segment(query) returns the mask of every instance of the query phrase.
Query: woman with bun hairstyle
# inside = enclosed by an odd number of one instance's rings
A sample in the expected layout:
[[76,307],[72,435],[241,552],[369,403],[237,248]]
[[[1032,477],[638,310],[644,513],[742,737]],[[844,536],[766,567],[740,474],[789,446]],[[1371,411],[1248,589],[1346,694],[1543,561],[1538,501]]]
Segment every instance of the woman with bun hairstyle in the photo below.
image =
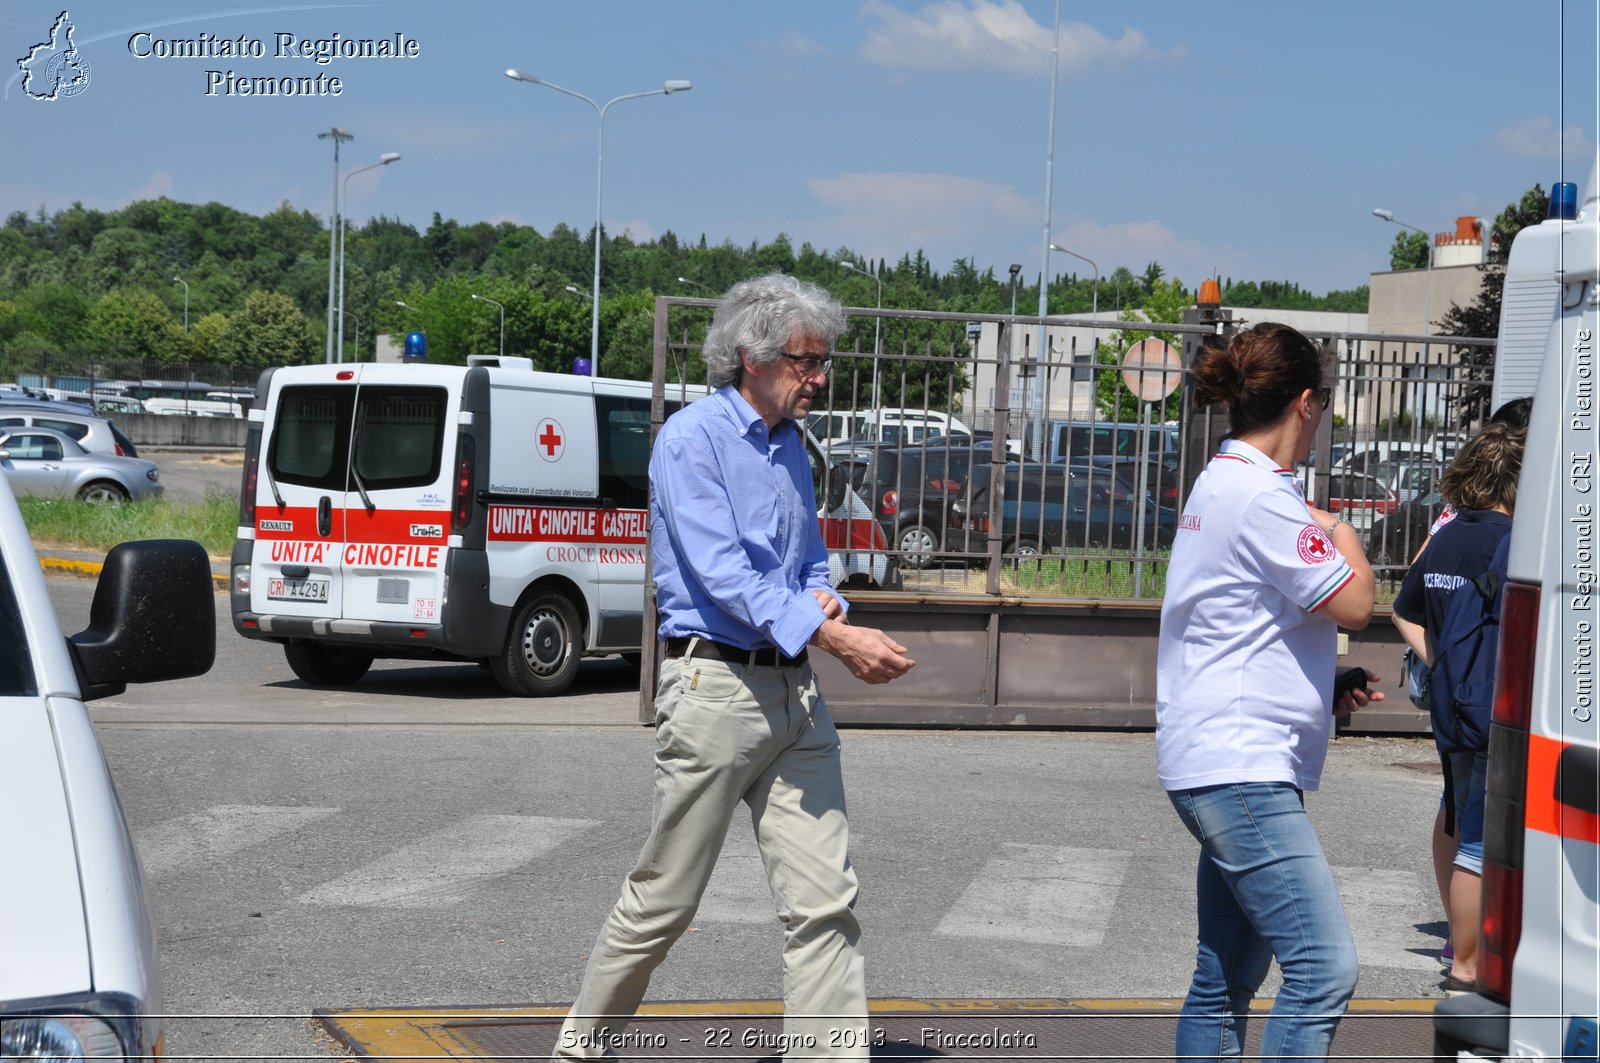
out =
[[1261,322],[1197,363],[1193,371],[1196,406],[1227,404],[1231,430],[1189,494],[1171,555],[1163,604],[1158,657],[1157,774],[1183,823],[1200,844],[1197,878],[1198,958],[1177,1029],[1177,1056],[1192,1060],[1240,1059],[1250,1003],[1275,958],[1284,980],[1263,1032],[1261,1059],[1324,1059],[1357,980],[1357,955],[1330,867],[1304,809],[1303,794],[1319,784],[1333,719],[1384,695],[1355,689],[1335,697],[1336,628],[1363,629],[1373,610],[1375,581],[1356,530],[1346,521],[1306,503],[1291,468],[1306,457],[1329,401],[1320,350],[1294,328]]

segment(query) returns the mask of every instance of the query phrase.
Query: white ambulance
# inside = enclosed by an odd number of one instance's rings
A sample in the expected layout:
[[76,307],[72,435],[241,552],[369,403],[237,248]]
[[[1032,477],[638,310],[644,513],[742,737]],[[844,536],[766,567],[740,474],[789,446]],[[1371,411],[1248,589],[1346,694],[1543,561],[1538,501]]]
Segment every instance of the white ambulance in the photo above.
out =
[[1595,681],[1600,659],[1600,437],[1600,287],[1599,163],[1579,212],[1575,185],[1559,183],[1552,191],[1551,218],[1518,234],[1509,256],[1495,382],[1495,403],[1533,392],[1534,403],[1511,538],[1489,754],[1477,992],[1444,1000],[1434,1011],[1437,1058],[1596,1060],[1600,1017],[1600,690]]
[[[583,655],[639,654],[643,634],[651,384],[537,372],[526,358],[474,357],[467,366],[371,363],[290,367],[264,372],[250,411],[240,522],[232,559],[231,597],[235,630],[246,637],[280,642],[294,673],[312,686],[357,682],[376,658],[442,658],[485,662],[507,692],[532,696],[558,694],[571,683]],[[831,472],[812,441],[812,464],[833,575],[842,586],[888,586],[896,579],[882,531],[841,474]],[[706,392],[701,387],[667,397],[666,413]]]

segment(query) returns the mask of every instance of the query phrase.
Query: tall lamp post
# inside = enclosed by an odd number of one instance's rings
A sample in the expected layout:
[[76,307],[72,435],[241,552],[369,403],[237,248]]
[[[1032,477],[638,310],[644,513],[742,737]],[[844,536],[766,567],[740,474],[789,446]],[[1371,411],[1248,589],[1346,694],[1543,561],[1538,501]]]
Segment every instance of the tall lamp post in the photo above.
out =
[[360,335],[361,319],[358,315],[348,312],[341,307],[341,341],[344,331],[342,318],[348,317],[354,320],[355,324],[355,344],[356,352],[353,360],[359,361],[360,349]]
[[182,284],[185,290],[183,319],[184,327],[184,332],[187,333],[189,327],[188,322],[189,284],[179,276],[174,275],[173,282]]
[[1090,264],[1094,273],[1094,277],[1092,293],[1092,306],[1091,317],[1097,317],[1097,302],[1099,275],[1097,264],[1091,259],[1086,256],[1077,253],[1055,244],[1051,242],[1048,249],[1077,258]]
[[[340,321],[336,361],[343,363],[343,346],[344,334],[343,321],[345,294],[344,264],[347,224],[347,218],[341,208],[339,215],[338,302]],[[353,170],[344,179],[341,203],[348,203],[348,185],[350,178],[366,171],[387,165],[400,159],[401,155],[395,152],[381,154],[379,161]]]
[[499,308],[499,356],[504,357],[504,317],[505,311],[504,304],[493,299],[472,293],[471,298],[475,300],[489,303]]
[[1396,219],[1391,211],[1376,207],[1371,213],[1376,217],[1421,234],[1427,239],[1428,251],[1427,271],[1425,289],[1425,314],[1423,335],[1431,336],[1431,274],[1434,256],[1432,236],[1427,231]]
[[603,153],[604,121],[606,112],[613,104],[626,100],[690,90],[693,83],[687,80],[666,80],[661,88],[617,96],[601,104],[585,95],[513,69],[504,71],[509,78],[535,85],[540,85],[588,103],[596,111],[598,122],[597,147],[596,216],[594,231],[594,254],[592,308],[590,376],[598,375],[599,364],[599,326],[602,229],[601,215],[603,182]]
[[326,325],[327,339],[325,362],[333,363],[335,344],[334,334],[336,257],[338,249],[340,180],[339,175],[339,146],[342,141],[353,140],[353,134],[339,127],[332,127],[328,131],[318,134],[318,139],[331,139],[334,147],[333,157],[334,163],[333,196],[332,214],[330,218],[330,243],[327,321]]
[[1049,360],[1044,319],[1047,314],[1050,231],[1052,224],[1053,165],[1058,75],[1061,3],[1057,0],[1054,6],[1054,28],[1052,40],[1052,68],[1048,125],[1041,263],[1038,313],[1040,320],[1036,330],[1035,362],[1037,367],[1035,383],[1033,436],[1037,460],[1044,461],[1045,418],[1043,376]]
[[[874,353],[871,408],[875,410],[879,408],[880,402],[879,379],[879,370],[881,359],[881,316],[875,318]],[[882,281],[876,271],[869,273],[847,260],[840,260],[840,266],[848,271],[855,272],[873,279],[877,286],[877,307],[881,312],[883,289]]]

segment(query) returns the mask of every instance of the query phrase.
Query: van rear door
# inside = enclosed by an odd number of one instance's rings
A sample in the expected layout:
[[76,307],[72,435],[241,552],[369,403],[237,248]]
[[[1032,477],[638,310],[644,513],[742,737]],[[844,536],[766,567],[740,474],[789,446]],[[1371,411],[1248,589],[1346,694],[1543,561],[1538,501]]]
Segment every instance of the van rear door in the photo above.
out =
[[358,384],[351,413],[349,474],[342,497],[345,544],[339,555],[342,618],[347,621],[435,626],[441,623],[458,418],[449,415],[460,408],[461,373],[420,373],[414,365],[365,364],[356,367]]
[[264,411],[268,437],[255,487],[256,536],[252,559],[251,608],[255,613],[324,618],[338,618],[341,608],[340,584],[336,577],[345,541],[345,499],[351,431],[356,395],[354,372],[309,372],[280,369]]

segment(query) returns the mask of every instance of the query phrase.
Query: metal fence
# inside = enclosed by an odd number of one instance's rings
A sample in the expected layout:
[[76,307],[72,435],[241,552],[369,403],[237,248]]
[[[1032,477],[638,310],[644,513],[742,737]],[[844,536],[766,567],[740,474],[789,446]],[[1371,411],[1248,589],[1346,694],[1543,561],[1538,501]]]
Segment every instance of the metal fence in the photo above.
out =
[[[1139,323],[847,308],[853,326],[836,352],[834,372],[813,405],[811,428],[828,453],[818,488],[846,479],[899,565],[899,583],[878,593],[852,595],[853,607],[906,643],[929,667],[884,688],[839,682],[829,687],[834,714],[850,722],[1001,725],[1152,726],[1155,640],[1170,544],[1188,491],[1228,429],[1225,409],[1194,409],[1187,384],[1196,353],[1230,333],[1230,322]],[[1460,352],[1493,347],[1494,341],[1301,330],[1326,350],[1332,398],[1309,461],[1296,470],[1308,499],[1349,519],[1361,533],[1380,580],[1380,601],[1387,602],[1441,507],[1436,486],[1456,449],[1477,424],[1485,383],[1464,371]],[[698,355],[713,302],[663,297],[657,301],[654,372],[658,395],[705,379]],[[1151,382],[1119,364],[1129,331],[1169,335],[1180,364],[1156,374],[1175,386],[1169,399],[1141,402],[1127,390]],[[1375,623],[1349,639],[1345,660],[1395,680],[1401,645],[1389,623]],[[1427,726],[1397,690],[1386,708],[1364,714],[1365,729],[1416,731]]]

